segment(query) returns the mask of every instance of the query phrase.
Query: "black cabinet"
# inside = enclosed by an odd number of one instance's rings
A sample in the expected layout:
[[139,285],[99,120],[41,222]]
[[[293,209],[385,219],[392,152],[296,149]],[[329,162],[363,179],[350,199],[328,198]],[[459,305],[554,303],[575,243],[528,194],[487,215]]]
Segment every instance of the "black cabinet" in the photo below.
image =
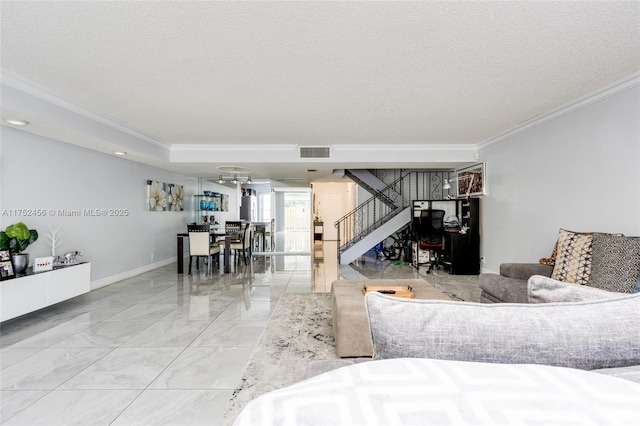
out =
[[[476,275],[480,273],[480,201],[477,197],[468,199],[438,200],[413,201],[414,226],[413,235],[420,235],[419,231],[414,227],[421,222],[414,219],[420,216],[420,211],[427,209],[448,209],[448,216],[455,213],[458,223],[446,219],[443,241],[443,245],[440,263],[448,267],[451,274],[468,275]],[[421,262],[414,262],[414,265],[419,266]]]
[[445,239],[448,234],[450,242],[446,249],[450,257],[451,265],[450,273],[454,274],[461,274],[476,275],[480,273],[480,253],[479,246],[480,236],[479,229],[480,225],[479,216],[479,198],[472,198],[467,200],[461,200],[459,207],[461,222],[461,229],[453,232],[445,232]]
[[323,239],[323,222],[319,221],[314,221],[313,225],[314,227],[314,242],[317,241],[322,241]]
[[444,263],[449,265],[451,274],[464,275],[476,275],[480,273],[480,264],[478,240],[470,234],[462,234],[458,232],[445,232],[445,259]]

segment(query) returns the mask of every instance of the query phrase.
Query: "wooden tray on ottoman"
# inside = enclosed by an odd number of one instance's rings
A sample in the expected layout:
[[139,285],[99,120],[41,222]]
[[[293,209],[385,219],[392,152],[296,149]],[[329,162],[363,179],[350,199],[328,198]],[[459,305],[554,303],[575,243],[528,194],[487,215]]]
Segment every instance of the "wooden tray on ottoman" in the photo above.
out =
[[413,290],[411,286],[369,286],[365,285],[362,290],[363,294],[374,291],[382,293],[390,296],[404,298],[414,298]]

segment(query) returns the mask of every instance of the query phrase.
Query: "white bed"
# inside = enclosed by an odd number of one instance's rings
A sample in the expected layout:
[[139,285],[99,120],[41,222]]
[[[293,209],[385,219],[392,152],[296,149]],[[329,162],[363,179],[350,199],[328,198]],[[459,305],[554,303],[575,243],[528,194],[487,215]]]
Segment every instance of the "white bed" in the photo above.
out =
[[526,364],[498,364],[406,358],[364,362],[337,369],[261,396],[247,405],[236,420],[235,425],[324,425],[494,425],[560,425],[569,424],[592,425],[640,425],[640,384],[610,376],[576,369]]

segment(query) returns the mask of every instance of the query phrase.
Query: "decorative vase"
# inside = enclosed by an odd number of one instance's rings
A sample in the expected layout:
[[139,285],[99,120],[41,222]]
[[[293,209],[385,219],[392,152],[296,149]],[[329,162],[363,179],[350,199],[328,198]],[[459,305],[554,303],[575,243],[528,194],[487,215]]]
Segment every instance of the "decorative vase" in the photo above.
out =
[[213,210],[214,208],[214,203],[211,201],[209,201],[208,204],[208,208],[209,210]]
[[200,201],[200,209],[202,210],[206,210],[208,205],[208,204],[207,200],[203,199],[201,200]]
[[13,262],[14,270],[16,274],[21,274],[25,273],[27,268],[29,264],[29,253],[23,253],[21,254],[13,254],[12,257]]

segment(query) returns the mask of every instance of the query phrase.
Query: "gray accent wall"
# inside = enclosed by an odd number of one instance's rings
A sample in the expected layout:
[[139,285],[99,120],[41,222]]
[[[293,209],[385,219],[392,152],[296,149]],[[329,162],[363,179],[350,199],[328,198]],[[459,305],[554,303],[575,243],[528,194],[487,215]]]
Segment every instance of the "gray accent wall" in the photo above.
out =
[[539,258],[550,256],[560,228],[576,231],[620,232],[626,235],[640,236],[640,86],[636,85],[618,93],[560,115],[508,137],[480,148],[480,161],[486,162],[488,194],[481,200],[481,252],[484,259],[483,270],[497,271],[501,262],[537,262]]
[[[192,196],[197,189],[197,180],[142,164],[2,126],[0,147],[0,212],[0,226],[3,230],[12,223],[22,221],[39,232],[39,239],[27,250],[32,257],[50,256],[50,246],[47,239],[48,227],[58,228],[62,234],[58,254],[73,250],[81,250],[85,254],[79,260],[92,262],[91,275],[92,289],[176,261],[176,233],[186,231],[186,225],[193,217]],[[185,194],[185,210],[181,212],[149,212],[146,208],[146,183],[147,179],[183,185]],[[48,214],[44,216],[13,216],[11,210],[16,209],[128,209],[127,216],[70,217]]]

